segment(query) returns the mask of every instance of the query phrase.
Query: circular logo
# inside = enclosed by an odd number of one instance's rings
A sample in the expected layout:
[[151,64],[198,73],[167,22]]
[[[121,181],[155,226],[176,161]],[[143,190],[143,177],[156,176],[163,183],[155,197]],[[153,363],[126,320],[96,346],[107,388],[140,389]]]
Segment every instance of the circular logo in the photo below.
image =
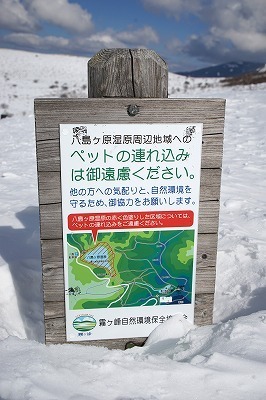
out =
[[90,331],[95,328],[96,324],[96,321],[92,316],[88,315],[82,315],[84,316],[80,316],[74,319],[73,323],[73,327],[78,331],[83,332]]

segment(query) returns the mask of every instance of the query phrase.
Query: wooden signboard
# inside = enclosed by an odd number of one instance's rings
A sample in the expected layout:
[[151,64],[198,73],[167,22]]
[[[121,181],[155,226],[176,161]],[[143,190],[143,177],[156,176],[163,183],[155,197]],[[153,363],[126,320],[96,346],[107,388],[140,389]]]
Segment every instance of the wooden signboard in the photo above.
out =
[[[221,99],[166,99],[167,75],[165,64],[155,53],[145,50],[125,50],[102,51],[91,60],[89,66],[89,95],[103,97],[84,99],[35,99],[36,134],[41,236],[46,343],[63,343],[67,341],[124,349],[128,341],[142,344],[148,333],[158,325],[158,318],[165,319],[167,314],[172,314],[171,307],[181,307],[179,312],[190,315],[189,304],[195,308],[194,322],[199,325],[210,324],[212,320],[216,262],[225,101]],[[114,249],[120,247],[120,255],[125,256],[129,248],[121,250],[121,241],[126,232],[131,232],[132,237],[141,231],[147,242],[150,231],[164,231],[172,237],[175,230],[179,232],[182,227],[191,236],[183,239],[185,243],[194,243],[198,247],[193,262],[194,285],[182,276],[176,276],[176,285],[170,279],[171,272],[164,270],[164,285],[159,289],[151,284],[154,292],[148,288],[148,278],[139,275],[138,285],[130,285],[124,270],[116,269],[117,258]],[[96,296],[104,292],[93,292],[92,285],[87,285],[86,278],[97,283],[104,281],[105,291],[98,302]],[[160,259],[152,255],[144,257],[154,272]],[[112,228],[98,222],[120,217],[122,222]],[[127,293],[127,301],[121,303],[115,298],[111,302],[110,285],[115,288],[119,300]],[[184,221],[166,222],[162,221],[170,211]],[[149,220],[145,226],[132,223],[135,214]],[[100,319],[102,328],[93,340],[94,324],[99,324]],[[93,274],[93,279],[87,275],[78,276],[80,267]],[[180,256],[184,250],[184,246],[176,255],[182,265],[187,263]],[[137,150],[144,157],[134,166]],[[154,196],[161,186],[167,195]],[[151,318],[145,310],[158,309]],[[196,145],[192,148],[188,142],[190,135]],[[110,231],[116,231],[116,239],[110,239]],[[119,246],[112,248],[111,240],[119,242]],[[128,195],[115,197],[119,190]],[[142,88],[146,81],[153,89]],[[151,136],[153,141],[145,144],[146,137]],[[154,218],[165,226],[155,226]],[[148,329],[138,326],[146,323],[151,325]],[[143,296],[138,294],[136,288],[143,289]],[[151,192],[154,200],[158,204],[151,205]],[[160,241],[159,247],[165,245],[166,239]],[[122,327],[122,320],[127,321],[127,327]],[[131,173],[131,177],[123,175],[118,170],[124,173]],[[107,313],[96,317],[103,309]],[[129,335],[120,334],[123,328]],[[138,138],[136,142],[132,142],[134,134]],[[197,184],[199,191],[199,203],[197,199]],[[186,254],[190,254],[191,248],[186,248]],[[135,292],[134,303],[132,299],[133,288]],[[159,83],[153,84],[157,75]],[[182,193],[187,185],[187,194]],[[158,286],[162,277],[157,277]],[[189,194],[194,191],[195,199]],[[158,152],[151,155],[151,149]],[[80,243],[73,246],[73,240]],[[110,98],[114,87],[114,97]],[[94,197],[97,189],[99,197]],[[140,268],[136,262],[134,269]],[[75,277],[80,284],[75,285]],[[72,331],[77,333],[76,340]],[[200,164],[197,160],[200,154]]]

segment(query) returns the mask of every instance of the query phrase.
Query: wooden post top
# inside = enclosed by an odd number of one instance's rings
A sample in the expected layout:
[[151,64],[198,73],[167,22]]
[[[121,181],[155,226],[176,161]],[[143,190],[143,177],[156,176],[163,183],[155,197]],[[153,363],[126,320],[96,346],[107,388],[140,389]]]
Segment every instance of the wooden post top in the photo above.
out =
[[88,98],[112,97],[127,98],[166,98],[168,95],[168,68],[166,62],[156,53],[152,50],[142,49],[103,49],[88,61]]

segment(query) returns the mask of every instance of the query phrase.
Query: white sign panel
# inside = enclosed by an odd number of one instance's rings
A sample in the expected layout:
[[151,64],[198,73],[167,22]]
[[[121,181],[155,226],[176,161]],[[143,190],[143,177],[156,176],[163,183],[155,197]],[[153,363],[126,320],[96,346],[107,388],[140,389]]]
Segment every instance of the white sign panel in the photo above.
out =
[[177,313],[182,313],[193,323],[194,313],[195,270],[200,182],[202,124],[77,124],[60,125],[61,170],[66,319],[67,341],[74,341],[140,337],[148,336],[156,326]]

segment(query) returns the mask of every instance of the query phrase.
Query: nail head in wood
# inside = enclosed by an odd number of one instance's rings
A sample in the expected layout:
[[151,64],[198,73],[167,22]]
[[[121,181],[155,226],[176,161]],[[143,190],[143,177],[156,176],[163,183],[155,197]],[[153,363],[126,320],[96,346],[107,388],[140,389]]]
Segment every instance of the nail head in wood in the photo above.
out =
[[131,116],[136,116],[139,112],[139,107],[136,105],[129,105],[127,109],[128,115]]

